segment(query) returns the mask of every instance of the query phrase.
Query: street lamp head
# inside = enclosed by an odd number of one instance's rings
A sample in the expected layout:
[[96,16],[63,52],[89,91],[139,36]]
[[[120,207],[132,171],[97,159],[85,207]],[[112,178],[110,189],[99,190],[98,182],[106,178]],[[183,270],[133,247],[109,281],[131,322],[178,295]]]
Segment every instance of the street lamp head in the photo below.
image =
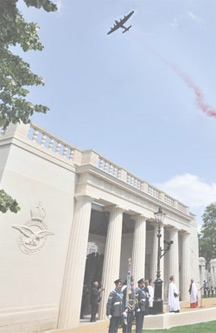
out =
[[157,223],[162,223],[164,219],[166,214],[162,212],[162,210],[160,206],[157,213],[156,211],[155,214],[154,212],[155,218]]

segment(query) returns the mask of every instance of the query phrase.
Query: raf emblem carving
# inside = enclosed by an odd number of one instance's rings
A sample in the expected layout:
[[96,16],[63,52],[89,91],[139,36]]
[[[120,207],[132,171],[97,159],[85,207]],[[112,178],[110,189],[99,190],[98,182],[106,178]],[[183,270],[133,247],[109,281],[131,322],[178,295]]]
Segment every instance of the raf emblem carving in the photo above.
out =
[[26,223],[24,224],[26,225],[19,225],[17,226],[13,225],[12,227],[18,230],[21,234],[19,237],[18,241],[18,245],[21,251],[25,253],[26,254],[35,254],[39,252],[45,244],[47,236],[54,235],[54,233],[48,230],[47,226],[46,225],[43,221],[45,219],[46,215],[44,208],[43,209],[42,205],[40,201],[37,206],[31,210],[31,220]]

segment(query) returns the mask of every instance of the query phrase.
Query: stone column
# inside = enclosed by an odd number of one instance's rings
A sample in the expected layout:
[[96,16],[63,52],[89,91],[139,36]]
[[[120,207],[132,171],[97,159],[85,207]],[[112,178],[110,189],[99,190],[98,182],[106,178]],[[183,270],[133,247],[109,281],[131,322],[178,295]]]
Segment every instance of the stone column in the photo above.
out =
[[157,234],[158,230],[157,229],[157,225],[154,224],[153,227],[153,238],[152,247],[151,264],[151,275],[152,281],[155,281],[156,277],[157,267],[157,252],[158,254],[157,247],[158,241]]
[[169,251],[169,276],[174,275],[175,279],[175,283],[178,289],[180,287],[179,284],[179,251],[178,234],[178,230],[174,228],[171,228],[169,234],[169,239],[173,241],[173,243]]
[[74,218],[72,223],[71,234],[69,244],[65,273],[62,291],[59,313],[58,327],[63,329],[75,327],[79,324],[81,303],[85,269],[87,245],[88,241],[89,227],[90,223],[91,209],[92,198],[88,197],[80,197],[76,199]]
[[[210,266],[211,280],[211,285],[213,288],[215,288],[216,284],[215,267],[216,269],[216,259],[212,259],[210,262]],[[215,289],[214,289],[214,293],[215,293]]]
[[135,281],[139,280],[141,278],[145,278],[145,263],[146,243],[146,220],[144,217],[140,216],[135,218],[134,231],[133,245],[132,254],[132,274],[134,277]]
[[181,300],[188,300],[188,290],[191,276],[190,275],[190,260],[191,256],[190,243],[190,234],[186,232],[185,231],[182,235],[182,272],[181,276],[182,280],[180,294]]
[[101,306],[100,304],[99,315],[100,319],[104,319],[106,316],[106,306],[109,294],[114,288],[114,281],[119,278],[120,263],[121,245],[122,235],[123,213],[123,209],[115,208],[110,211],[109,223],[106,240],[106,244],[105,248],[103,268],[102,279],[102,285],[105,289],[102,295]]
[[202,264],[201,272],[203,273],[201,273],[202,277],[202,282],[201,282],[202,284],[204,280],[207,281],[206,266],[206,262],[205,258],[203,258],[204,260]]
[[[203,285],[203,281],[206,280],[205,268],[206,262],[204,258],[202,257],[200,257],[199,260],[199,274],[200,272],[199,278],[200,280],[199,283],[201,287]],[[202,293],[204,293],[204,290],[202,290]]]

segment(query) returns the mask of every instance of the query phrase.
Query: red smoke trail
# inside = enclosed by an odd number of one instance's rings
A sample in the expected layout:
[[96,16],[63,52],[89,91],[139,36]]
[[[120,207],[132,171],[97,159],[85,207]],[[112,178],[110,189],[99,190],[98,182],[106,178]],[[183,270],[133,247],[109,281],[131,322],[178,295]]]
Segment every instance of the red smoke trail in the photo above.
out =
[[142,41],[142,44],[144,44],[145,48],[150,51],[154,54],[161,59],[162,63],[163,62],[171,68],[179,77],[183,79],[190,89],[192,89],[195,95],[196,99],[196,103],[199,109],[200,109],[207,115],[211,117],[216,117],[216,109],[215,109],[211,106],[205,103],[204,98],[204,96],[200,88],[196,86],[192,80],[188,75],[181,72],[180,71],[176,66],[169,62],[163,57],[154,49],[149,45],[148,45]]
[[196,97],[196,103],[199,108],[200,109],[206,114],[211,117],[216,117],[216,110],[211,106],[205,103],[204,98],[204,96],[200,88],[196,86],[192,80],[187,74],[181,73],[175,65],[171,64],[165,60],[166,59],[160,57],[162,60],[164,62],[176,73],[183,79],[190,89],[192,89]]

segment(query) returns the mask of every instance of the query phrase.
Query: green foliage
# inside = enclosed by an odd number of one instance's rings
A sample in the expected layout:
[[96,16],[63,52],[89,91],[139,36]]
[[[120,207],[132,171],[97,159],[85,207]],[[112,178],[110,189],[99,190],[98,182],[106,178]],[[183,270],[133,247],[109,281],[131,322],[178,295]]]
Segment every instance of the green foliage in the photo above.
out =
[[16,200],[15,200],[10,196],[3,190],[0,190],[0,212],[5,213],[9,210],[14,213],[17,213],[20,209]]
[[28,7],[29,6],[33,6],[39,9],[40,8],[42,7],[45,11],[49,12],[51,11],[55,11],[57,10],[57,6],[54,4],[49,0],[24,0]]
[[[19,122],[20,120],[24,123],[28,123],[31,115],[35,112],[39,112],[46,113],[49,108],[40,104],[35,105],[25,99],[30,91],[26,88],[30,86],[44,85],[44,80],[30,70],[30,65],[24,61],[21,57],[12,53],[12,46],[19,46],[25,52],[29,50],[41,51],[44,47],[40,42],[38,34],[39,27],[34,23],[30,23],[26,22],[17,6],[18,0],[0,0],[0,126],[4,129],[8,126],[10,122],[15,123]],[[17,202],[8,195],[4,190],[0,190],[0,212],[5,213],[9,210],[12,212],[17,213],[20,209]],[[36,8],[42,8],[49,13],[57,10],[57,6],[49,0],[23,0],[28,7],[32,6]]]
[[[25,21],[21,13],[17,7],[18,0],[0,0],[0,85],[0,127],[6,128],[10,122],[16,123],[20,121],[27,123],[29,122],[29,117],[35,112],[39,112],[46,113],[49,109],[48,107],[38,104],[35,105],[25,99],[29,92],[27,86],[44,85],[44,81],[43,78],[31,72],[30,65],[17,55],[13,54],[11,50],[11,46],[20,46],[24,52],[31,50],[36,50],[40,51],[44,48],[40,42],[38,34],[39,27],[34,23],[29,23]],[[48,12],[57,10],[57,6],[49,0],[23,0],[27,6],[33,6],[36,8],[42,8]]]
[[216,258],[216,203],[213,203],[206,207],[206,208],[202,217],[203,219],[203,223],[201,231],[201,233],[199,236],[199,248],[200,256],[205,257],[206,261],[207,268],[212,258],[213,259]]

